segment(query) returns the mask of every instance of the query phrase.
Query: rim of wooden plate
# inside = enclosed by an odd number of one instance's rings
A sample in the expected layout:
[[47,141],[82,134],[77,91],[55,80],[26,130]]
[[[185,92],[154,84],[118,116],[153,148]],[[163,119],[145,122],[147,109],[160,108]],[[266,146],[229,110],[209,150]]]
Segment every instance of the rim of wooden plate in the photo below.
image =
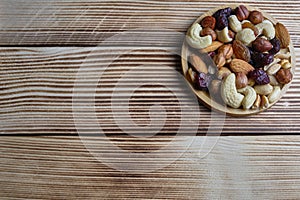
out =
[[[198,98],[200,102],[210,109],[218,112],[225,113],[229,115],[237,117],[246,116],[257,114],[269,109],[278,102],[287,91],[290,86],[292,81],[288,84],[284,85],[281,91],[280,98],[274,102],[267,108],[251,109],[247,110],[239,108],[240,109],[235,109],[227,106],[222,105],[215,101],[210,98],[208,92],[197,90],[192,85],[187,77],[188,73],[188,65],[187,54],[189,50],[188,46],[184,40],[182,47],[181,57],[182,67],[183,73],[191,88],[194,93]],[[193,23],[199,23],[204,17],[213,15],[217,10],[229,7],[235,9],[240,4],[233,4],[231,5],[221,6],[208,11],[195,20]],[[295,51],[292,42],[291,40],[288,48],[290,52],[291,56],[290,61],[292,66],[291,71],[294,78],[295,74]],[[264,17],[269,20],[275,25],[278,21],[267,13],[258,8],[246,5],[249,11],[257,10],[263,13]]]

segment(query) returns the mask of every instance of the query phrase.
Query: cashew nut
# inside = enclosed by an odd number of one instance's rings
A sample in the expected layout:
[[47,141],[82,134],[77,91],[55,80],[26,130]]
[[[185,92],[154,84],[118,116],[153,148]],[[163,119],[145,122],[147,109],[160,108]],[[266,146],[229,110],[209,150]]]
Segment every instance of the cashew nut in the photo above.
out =
[[270,85],[274,86],[278,86],[279,84],[279,83],[274,75],[269,75],[270,83]]
[[209,35],[202,37],[201,38],[200,33],[202,29],[202,28],[198,23],[194,23],[189,29],[187,33],[186,40],[189,45],[194,48],[200,49],[205,48],[211,45],[212,43],[212,37]]
[[273,91],[273,87],[269,84],[264,84],[266,85],[258,85],[254,86],[254,88],[257,94],[263,95],[267,95],[271,93]]
[[242,30],[242,25],[240,21],[238,19],[236,15],[232,15],[228,18],[229,22],[229,25],[232,30],[237,33],[238,32]]
[[239,89],[238,92],[239,92],[245,95],[245,96],[242,102],[242,105],[244,109],[250,109],[256,100],[257,96],[256,91],[252,88],[254,87],[247,86],[246,87]]
[[281,69],[281,65],[279,64],[275,64],[271,66],[270,66],[268,70],[267,69],[267,74],[270,75],[274,75],[275,74]]
[[246,45],[248,45],[252,43],[256,38],[255,34],[253,30],[249,28],[246,28],[240,31],[236,34],[236,39],[241,41],[242,42]]
[[225,27],[224,29],[220,31],[218,30],[216,30],[218,40],[224,43],[227,43],[232,41],[234,39],[230,37],[229,36],[229,32],[228,27]]
[[257,27],[259,31],[259,35],[262,34],[268,38],[270,40],[274,38],[275,36],[275,29],[273,23],[268,20],[264,20],[264,21],[256,25],[256,27]]
[[281,90],[279,86],[275,86],[271,94],[269,94],[268,98],[270,103],[272,103],[279,99],[280,97]]
[[268,65],[264,66],[264,70],[266,71],[273,65],[278,63],[281,59],[277,58],[274,58],[273,62]]
[[233,108],[239,108],[241,105],[244,98],[244,95],[241,94],[237,92],[236,86],[235,81],[236,83],[236,77],[234,73],[232,73],[226,77],[223,81],[222,85],[221,86],[221,95],[223,100],[227,105],[232,107]]

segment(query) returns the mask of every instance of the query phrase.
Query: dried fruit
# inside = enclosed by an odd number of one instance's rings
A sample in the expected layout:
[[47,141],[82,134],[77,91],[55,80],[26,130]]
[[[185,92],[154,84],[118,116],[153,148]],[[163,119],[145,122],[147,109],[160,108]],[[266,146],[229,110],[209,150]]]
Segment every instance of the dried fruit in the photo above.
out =
[[255,11],[250,12],[249,19],[254,25],[258,24],[262,22],[264,18],[261,12],[255,10]]
[[273,47],[269,52],[269,53],[274,55],[280,51],[280,42],[276,37],[274,38],[271,40],[270,39],[270,43],[271,43]]
[[260,37],[258,38],[257,39],[253,41],[252,46],[253,49],[258,52],[265,52],[270,50],[274,47],[273,46],[267,39]]
[[228,7],[227,8],[221,9],[220,9],[213,14],[213,17],[217,18],[219,16],[223,15],[227,17],[230,16],[231,12],[232,14],[232,8]]
[[231,63],[230,64],[230,68],[233,72],[237,73],[240,72],[246,74],[250,73],[249,72],[254,70],[253,66],[252,66],[248,63],[240,59],[233,59]]
[[232,46],[234,54],[236,58],[241,59],[247,62],[249,62],[251,59],[250,51],[249,51],[248,47],[241,42],[242,41],[236,40],[232,43],[234,44]]
[[238,6],[235,10],[235,13],[239,21],[242,21],[248,18],[249,16],[249,11],[246,6],[242,5]]
[[200,33],[200,36],[203,36],[201,37],[209,35],[211,36],[213,41],[217,39],[217,36],[214,30],[209,27],[204,28]]
[[222,30],[226,27],[228,27],[228,20],[227,16],[223,15],[221,15],[217,17],[216,20],[216,26],[217,30]]
[[256,84],[260,85],[269,84],[270,82],[269,76],[268,75],[264,70],[260,69],[256,69],[250,72],[248,77],[254,80],[255,80]]
[[200,91],[201,90],[207,91],[208,89],[208,87],[212,79],[211,75],[207,74],[200,72],[202,73],[197,73],[195,82],[196,86],[196,89],[197,87]]
[[289,33],[287,29],[283,24],[279,23],[278,22],[275,26],[276,36],[280,41],[282,49],[283,48],[287,48],[289,46],[290,42],[290,37]]
[[207,16],[203,18],[201,22],[202,23],[200,23],[203,28],[208,28],[206,27],[213,29],[215,29],[216,21],[217,20],[213,17],[211,16]]
[[246,87],[248,84],[248,80],[247,76],[243,73],[240,72],[236,74],[236,85],[237,89],[240,89]]
[[290,69],[280,69],[276,74],[276,79],[277,79],[279,83],[283,84],[287,84],[290,83],[293,77],[292,73],[291,73]]
[[251,56],[254,63],[254,67],[259,68],[261,68],[267,65],[268,65],[274,61],[274,55],[270,54],[263,53],[259,52],[253,52]]

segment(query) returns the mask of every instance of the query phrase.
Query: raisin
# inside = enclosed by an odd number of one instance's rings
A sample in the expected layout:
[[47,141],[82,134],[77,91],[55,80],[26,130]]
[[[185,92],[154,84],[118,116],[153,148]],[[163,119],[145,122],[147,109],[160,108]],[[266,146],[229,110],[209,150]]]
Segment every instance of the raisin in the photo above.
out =
[[222,30],[226,27],[228,27],[228,19],[225,15],[221,15],[217,17],[216,20],[216,26],[217,30]]
[[255,68],[260,68],[265,66],[268,65],[274,61],[274,56],[275,55],[271,54],[256,52],[252,52],[251,58],[252,58],[254,65]]
[[269,52],[269,53],[274,55],[280,51],[280,42],[276,37],[271,40],[270,39],[270,43],[274,46],[273,47]]
[[196,87],[201,90],[208,91],[208,86],[209,88],[210,82],[211,82],[213,77],[211,75],[207,74],[200,72],[202,73],[197,73],[196,78]]
[[270,83],[270,80],[268,75],[264,70],[260,69],[257,69],[253,70],[253,71],[249,73],[249,78],[253,78],[251,79],[255,80],[256,84],[261,85],[267,84]]
[[222,15],[227,16],[225,17],[229,17],[233,12],[232,8],[228,7],[227,8],[221,9],[217,11],[213,14],[213,17],[217,18],[218,17]]

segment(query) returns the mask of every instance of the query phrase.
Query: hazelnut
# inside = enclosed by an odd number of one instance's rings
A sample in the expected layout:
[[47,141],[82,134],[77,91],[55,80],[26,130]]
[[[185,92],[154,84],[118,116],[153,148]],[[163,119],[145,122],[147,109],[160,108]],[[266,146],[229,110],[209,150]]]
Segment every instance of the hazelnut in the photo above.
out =
[[249,11],[246,6],[242,5],[241,5],[239,6],[235,9],[235,11],[236,15],[239,21],[242,21],[248,18],[249,14]]
[[207,16],[203,18],[201,22],[202,23],[200,23],[203,28],[207,28],[208,27],[212,29],[215,29],[216,21],[217,20],[213,17],[211,16]]
[[236,74],[236,85],[237,89],[240,89],[246,87],[248,84],[248,80],[247,76],[243,73],[240,72]]
[[211,95],[215,95],[220,94],[221,82],[221,80],[218,80],[216,79],[211,81],[209,91]]
[[264,19],[264,18],[261,12],[254,10],[256,11],[252,11],[249,16],[249,20],[255,25],[261,23]]
[[226,77],[230,74],[231,74],[231,71],[226,67],[222,67],[218,70],[217,77],[218,79],[222,79]]
[[223,54],[225,58],[226,59],[230,59],[232,57],[233,53],[233,49],[231,44],[225,44],[227,45],[223,45],[218,49],[218,53],[221,54]]
[[274,47],[273,46],[267,39],[260,37],[261,38],[257,38],[252,44],[253,49],[256,51],[261,52],[265,52],[270,50]]
[[286,84],[290,83],[293,77],[292,73],[291,73],[290,69],[280,69],[276,74],[276,78],[278,82],[282,84]]
[[214,30],[209,27],[207,27],[203,29],[200,34],[202,37],[205,36],[210,35],[211,36],[213,41],[217,39],[217,35]]

